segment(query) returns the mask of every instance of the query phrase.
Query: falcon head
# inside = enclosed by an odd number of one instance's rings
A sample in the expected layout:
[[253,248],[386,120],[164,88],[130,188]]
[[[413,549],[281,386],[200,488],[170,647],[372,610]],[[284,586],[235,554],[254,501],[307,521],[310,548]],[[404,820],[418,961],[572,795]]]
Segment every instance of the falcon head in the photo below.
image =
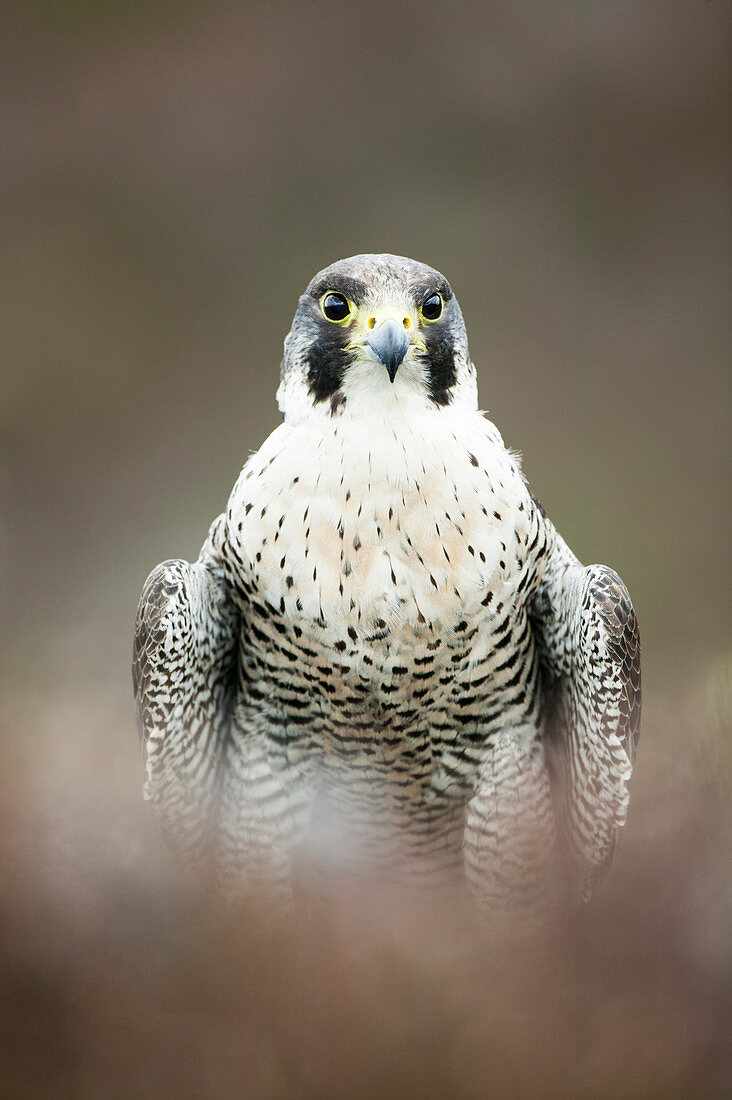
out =
[[315,415],[341,416],[344,412],[362,414],[421,407],[435,410],[458,402],[469,402],[472,409],[477,406],[475,371],[469,357],[466,331],[460,308],[447,280],[435,269],[407,258],[384,254],[358,255],[329,265],[314,277],[301,297],[285,346],[278,400],[287,419],[301,419]]

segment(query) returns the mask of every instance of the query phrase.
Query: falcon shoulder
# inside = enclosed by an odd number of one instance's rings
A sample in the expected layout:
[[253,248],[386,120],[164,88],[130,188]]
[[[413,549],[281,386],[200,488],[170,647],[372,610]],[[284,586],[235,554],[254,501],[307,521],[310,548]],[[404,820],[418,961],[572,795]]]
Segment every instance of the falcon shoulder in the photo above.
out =
[[223,529],[223,516],[216,521],[196,563],[170,559],[154,568],[144,585],[137,612],[133,654],[133,678],[138,724],[143,744],[147,774],[144,796],[155,804],[165,841],[193,867],[207,866],[219,768],[230,725],[236,678],[240,615],[231,590],[217,561],[216,545]]
[[547,564],[530,609],[542,667],[546,734],[560,827],[572,866],[580,877],[582,897],[587,900],[611,866],[619,830],[626,821],[629,798],[629,784],[638,742],[641,705],[639,628],[631,600],[622,579],[606,565],[582,566],[545,516],[547,531]]

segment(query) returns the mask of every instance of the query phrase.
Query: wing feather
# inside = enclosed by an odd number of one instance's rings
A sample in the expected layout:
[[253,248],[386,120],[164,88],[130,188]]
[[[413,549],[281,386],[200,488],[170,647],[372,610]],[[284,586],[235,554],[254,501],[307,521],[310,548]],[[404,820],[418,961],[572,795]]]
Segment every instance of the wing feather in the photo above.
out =
[[133,677],[139,730],[143,742],[147,772],[145,797],[155,803],[165,840],[193,866],[203,866],[208,857],[219,767],[230,724],[235,690],[239,632],[239,612],[228,584],[216,564],[210,548],[221,520],[217,520],[197,562],[169,560],[156,567],[145,582],[138,608],[133,653]]
[[626,587],[616,572],[602,565],[582,566],[547,520],[549,558],[530,611],[541,657],[544,683],[545,720],[560,824],[572,863],[579,873],[583,897],[588,898],[607,872],[613,858],[619,830],[626,821],[629,797],[628,786],[636,754],[641,712],[640,639],[636,615]]

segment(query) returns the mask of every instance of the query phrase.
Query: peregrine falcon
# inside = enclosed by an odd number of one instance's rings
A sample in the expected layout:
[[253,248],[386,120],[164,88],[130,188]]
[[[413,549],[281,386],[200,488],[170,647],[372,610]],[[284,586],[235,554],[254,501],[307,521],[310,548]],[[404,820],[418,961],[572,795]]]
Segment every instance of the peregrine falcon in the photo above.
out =
[[214,521],[196,563],[170,559],[153,570],[144,586],[137,615],[132,674],[147,770],[145,797],[154,803],[165,839],[191,866],[203,870],[228,898],[261,892],[289,903],[302,854],[419,883],[463,876],[479,906],[490,911],[535,905],[554,894],[558,877],[586,900],[611,862],[619,829],[625,822],[640,719],[640,650],[637,620],[620,576],[605,566],[580,564],[525,483],[518,459],[478,407],[476,378],[460,308],[447,279],[426,264],[376,253],[342,260],[317,273],[301,297],[285,344],[278,398],[284,421],[246,462],[223,513]]

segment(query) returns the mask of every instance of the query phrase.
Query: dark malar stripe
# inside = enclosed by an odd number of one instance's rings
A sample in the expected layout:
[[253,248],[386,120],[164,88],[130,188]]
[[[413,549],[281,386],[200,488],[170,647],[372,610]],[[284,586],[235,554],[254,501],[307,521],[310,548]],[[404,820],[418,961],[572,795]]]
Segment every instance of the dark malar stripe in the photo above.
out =
[[345,349],[344,345],[348,337],[347,331],[338,325],[330,324],[327,329],[323,328],[316,339],[309,348],[306,356],[308,391],[315,404],[329,400],[340,391],[345,371],[349,364],[349,354]]
[[452,391],[457,379],[457,372],[455,362],[454,343],[451,336],[437,325],[425,334],[426,353],[424,359],[427,369],[427,381],[429,397],[438,406],[448,405],[452,399]]

